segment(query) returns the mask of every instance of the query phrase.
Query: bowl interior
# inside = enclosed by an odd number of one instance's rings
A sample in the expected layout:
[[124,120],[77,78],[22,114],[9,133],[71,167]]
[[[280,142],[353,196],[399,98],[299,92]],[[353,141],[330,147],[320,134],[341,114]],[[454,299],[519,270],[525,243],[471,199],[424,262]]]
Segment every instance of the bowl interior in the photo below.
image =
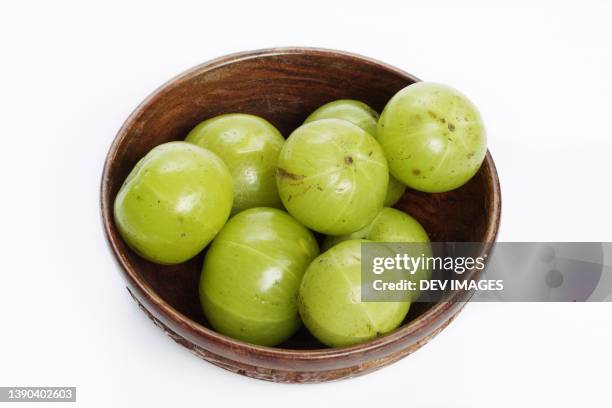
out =
[[[222,113],[247,113],[261,116],[276,126],[286,138],[315,109],[323,104],[337,99],[346,98],[361,100],[380,112],[388,100],[400,89],[416,81],[413,77],[390,66],[353,55],[322,50],[302,49],[273,50],[233,55],[199,66],[174,79],[159,89],[134,112],[119,133],[107,159],[104,181],[106,188],[103,198],[103,217],[107,220],[109,238],[126,257],[132,271],[137,274],[163,299],[178,311],[203,326],[207,325],[198,301],[198,281],[204,253],[184,264],[172,266],[160,266],[140,258],[123,243],[112,221],[112,203],[121,185],[136,162],[155,146],[173,140],[182,140],[193,127],[201,121]],[[487,229],[487,207],[489,200],[487,187],[488,161],[478,173],[466,186],[448,193],[428,194],[408,190],[395,207],[412,215],[422,223],[433,241],[459,241],[482,242]],[[311,349],[324,347],[303,329],[281,347],[292,349]],[[432,304],[416,303],[411,309],[406,321],[414,319],[430,308]]]

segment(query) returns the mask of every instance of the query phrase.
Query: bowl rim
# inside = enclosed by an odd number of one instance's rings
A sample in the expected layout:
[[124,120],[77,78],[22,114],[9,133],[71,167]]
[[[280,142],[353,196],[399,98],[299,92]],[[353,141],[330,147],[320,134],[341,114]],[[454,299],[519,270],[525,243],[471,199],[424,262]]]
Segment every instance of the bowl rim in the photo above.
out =
[[[118,246],[117,239],[113,234],[112,198],[109,189],[109,167],[118,154],[118,148],[127,136],[136,119],[161,97],[178,85],[205,71],[212,71],[227,65],[255,58],[296,54],[312,56],[338,56],[377,66],[414,82],[420,81],[418,78],[400,69],[378,60],[350,52],[316,47],[276,47],[234,53],[219,57],[197,65],[170,79],[156,89],[139,104],[128,117],[120,128],[109,149],[105,159],[100,186],[100,196],[101,216],[106,240],[126,279],[137,288],[151,306],[174,324],[188,330],[192,336],[230,348],[258,354],[263,357],[297,360],[325,360],[346,357],[353,354],[360,354],[392,345],[430,325],[450,311],[456,303],[467,302],[472,294],[457,292],[447,301],[437,302],[418,317],[390,333],[363,343],[344,347],[312,349],[291,349],[276,347],[262,346],[230,338],[200,324],[181,313],[160,297],[129,263],[127,257]],[[497,172],[489,150],[483,163],[490,175],[488,190],[491,194],[486,217],[487,227],[481,255],[491,250],[497,237],[501,213],[501,194]]]

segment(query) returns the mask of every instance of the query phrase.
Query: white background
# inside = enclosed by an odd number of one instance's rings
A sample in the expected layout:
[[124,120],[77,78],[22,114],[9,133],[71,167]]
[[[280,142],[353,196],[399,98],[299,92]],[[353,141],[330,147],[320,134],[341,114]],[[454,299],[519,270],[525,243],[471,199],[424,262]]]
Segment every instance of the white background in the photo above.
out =
[[189,67],[226,53],[275,46],[298,45],[334,48],[359,53],[396,65],[422,78],[451,84],[466,93],[481,108],[489,133],[489,145],[499,170],[503,195],[501,241],[612,241],[610,209],[612,164],[612,5],[603,1],[497,3],[490,2],[324,1],[224,1],[209,2],[75,2],[3,2],[0,8],[0,174],[1,180],[0,385],[77,385],[78,405],[86,407],[133,406],[224,406],[231,403],[252,407],[303,406],[381,406],[396,401],[416,407],[610,406],[610,375],[612,364],[612,304],[470,304],[451,326],[417,353],[376,373],[347,381],[311,386],[278,385],[240,377],[201,361],[171,341],[144,316],[129,297],[104,241],[99,214],[98,191],[104,156],[117,130],[136,105],[159,85]]

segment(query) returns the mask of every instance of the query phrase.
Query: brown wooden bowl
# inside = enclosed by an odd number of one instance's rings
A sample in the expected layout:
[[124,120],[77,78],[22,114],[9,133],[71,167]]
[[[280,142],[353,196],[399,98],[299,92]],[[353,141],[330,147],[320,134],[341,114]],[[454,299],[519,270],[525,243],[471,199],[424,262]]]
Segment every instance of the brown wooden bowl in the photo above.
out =
[[[155,146],[173,140],[182,140],[191,128],[201,121],[219,114],[240,112],[258,115],[269,120],[287,137],[317,107],[333,100],[344,98],[361,100],[379,111],[397,91],[418,80],[406,72],[369,58],[338,51],[304,48],[281,48],[233,54],[200,65],[176,77],[154,92],[132,113],[118,133],[107,155],[101,183],[101,206],[103,222],[108,242],[126,280],[128,290],[146,314],[173,339],[200,357],[228,370],[255,378],[280,382],[320,382],[350,377],[370,372],[412,353],[447,326],[462,307],[469,294],[456,298],[460,302],[415,303],[402,327],[391,333],[360,345],[341,348],[325,348],[304,329],[280,347],[266,347],[245,343],[219,334],[209,328],[201,311],[198,296],[198,283],[203,254],[181,265],[161,266],[142,259],[129,249],[120,237],[113,220],[113,201],[121,185],[136,162]],[[433,241],[457,241],[484,242],[483,252],[494,243],[499,225],[501,202],[497,173],[492,159],[488,153],[482,168],[470,182],[455,191],[439,194],[427,194],[408,190],[396,207],[411,214],[423,224]]]

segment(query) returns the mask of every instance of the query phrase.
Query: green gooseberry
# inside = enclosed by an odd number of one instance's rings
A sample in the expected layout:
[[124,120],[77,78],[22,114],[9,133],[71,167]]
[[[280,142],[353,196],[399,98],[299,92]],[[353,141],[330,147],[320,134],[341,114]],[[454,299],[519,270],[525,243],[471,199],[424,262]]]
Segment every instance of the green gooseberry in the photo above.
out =
[[301,324],[297,307],[297,296],[303,274],[309,264],[319,253],[318,245],[312,233],[287,213],[274,208],[253,208],[239,213],[230,219],[212,243],[206,255],[200,279],[199,291],[202,308],[207,319],[216,331],[236,339],[256,344],[270,346],[277,345],[292,336]]
[[[312,114],[308,116],[304,123],[308,123],[316,120],[325,119],[337,119],[346,120],[358,126],[376,138],[377,134],[377,122],[379,118],[379,114],[373,109],[365,103],[356,100],[348,99],[341,99],[326,104],[315,110]],[[403,194],[406,187],[390,174],[386,197],[384,201],[384,206],[392,206],[397,203]]]
[[232,176],[234,192],[234,201],[232,213],[255,207],[270,207],[283,208],[277,189],[275,176],[278,157],[284,141],[283,136],[274,126],[264,119],[257,116],[246,114],[224,114],[204,121],[197,125],[188,135],[185,140],[205,148],[218,155],[228,167]]
[[384,203],[385,206],[390,207],[396,204],[400,199],[403,195],[406,189],[406,186],[400,182],[394,177],[390,173],[389,177],[389,181],[386,195]]
[[[428,234],[418,221],[409,215],[399,210],[391,208],[385,207],[380,212],[370,224],[362,229],[353,233],[341,236],[327,236],[321,246],[321,250],[325,251],[343,241],[354,239],[364,239],[377,242],[402,243],[423,243],[423,245],[403,246],[403,250],[410,252],[415,256],[423,255],[428,256],[432,255],[432,250]],[[418,298],[420,294],[420,280],[429,280],[432,272],[430,269],[421,266],[414,274],[410,275],[410,280],[416,282],[417,289],[410,293],[413,300]],[[393,251],[394,249],[390,247],[389,250]]]
[[308,123],[314,121],[322,119],[339,119],[346,120],[358,126],[373,136],[376,137],[376,128],[379,115],[376,111],[366,104],[357,100],[347,99],[342,99],[330,102],[318,108],[305,119],[304,123]]
[[327,236],[321,246],[322,252],[343,241],[353,239],[365,239],[377,242],[403,242],[426,243],[430,241],[428,236],[425,230],[418,221],[406,213],[396,209],[385,207],[379,213],[372,222],[360,230],[346,235],[338,236]]
[[377,126],[378,140],[383,148],[389,163],[391,174],[401,182],[416,190],[433,193],[453,190],[467,183],[478,171],[485,157],[486,151],[486,135],[483,121],[476,107],[459,91],[444,85],[427,82],[417,82],[399,91],[387,104],[382,113]]
[[300,315],[306,327],[321,342],[332,347],[355,345],[383,335],[397,328],[405,318],[410,307],[410,302],[361,302],[361,244],[364,240],[349,240],[340,243],[314,259],[306,271],[300,287],[298,304]]
[[116,225],[125,242],[142,257],[160,264],[177,264],[188,260],[200,252],[214,237],[228,219],[232,205],[232,182],[230,173],[223,161],[211,152],[200,147],[184,142],[170,142],[155,147],[141,159],[130,173],[117,194],[114,204],[114,217]]
[[322,119],[302,125],[291,134],[282,149],[279,158],[277,176],[277,183],[282,202],[289,213],[306,226],[318,232],[335,235],[346,234],[360,229],[369,224],[382,208],[386,193],[389,175],[385,157],[377,141],[369,134],[357,126],[347,121],[335,119]]

